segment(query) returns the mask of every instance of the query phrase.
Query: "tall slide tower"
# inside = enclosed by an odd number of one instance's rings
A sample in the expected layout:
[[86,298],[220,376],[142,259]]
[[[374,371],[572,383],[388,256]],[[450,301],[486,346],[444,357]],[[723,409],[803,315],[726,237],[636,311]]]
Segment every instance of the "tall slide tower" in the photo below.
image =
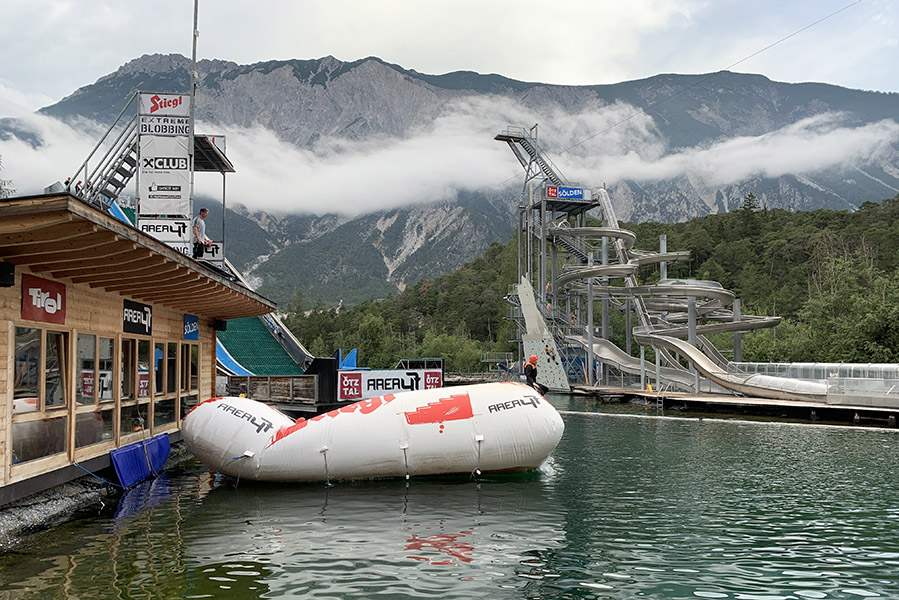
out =
[[[773,398],[816,399],[826,394],[826,386],[799,380],[743,374],[728,368],[729,361],[706,337],[713,333],[733,333],[734,361],[740,361],[740,337],[743,332],[778,325],[780,318],[742,315],[736,295],[713,281],[667,278],[667,263],[689,259],[689,252],[667,252],[663,236],[659,253],[635,249],[636,234],[620,227],[606,189],[592,189],[568,181],[539,146],[536,128],[509,127],[494,139],[507,143],[526,173],[518,211],[518,283],[507,298],[514,306],[515,320],[519,324],[519,356],[538,355],[539,381],[554,391],[567,391],[571,384],[591,385],[604,381],[640,378],[640,385],[652,380],[658,386],[685,390],[727,392]],[[624,316],[623,349],[612,342],[610,313],[614,309]],[[636,274],[639,268],[657,264],[661,277],[656,285],[638,285]],[[588,226],[587,213],[597,208],[601,214],[601,226]],[[653,347],[653,362],[646,362],[644,348]]]

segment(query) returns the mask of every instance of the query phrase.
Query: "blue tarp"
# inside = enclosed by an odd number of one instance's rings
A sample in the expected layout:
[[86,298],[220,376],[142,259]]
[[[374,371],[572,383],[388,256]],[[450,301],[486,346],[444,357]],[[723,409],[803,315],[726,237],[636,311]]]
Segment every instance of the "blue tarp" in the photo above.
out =
[[249,376],[255,375],[235,360],[231,354],[227,350],[220,340],[217,339],[217,352],[216,356],[217,362],[221,364],[226,370],[231,371],[234,375]]
[[354,348],[344,357],[342,353],[342,349],[338,349],[339,355],[339,369],[347,369],[349,370],[357,368],[357,349]]
[[134,226],[124,212],[118,205],[114,200],[109,205],[108,209],[111,215],[123,222],[129,225]]
[[110,457],[121,485],[126,489],[162,471],[170,452],[170,442],[167,434],[160,434],[150,439],[141,441],[110,451]]

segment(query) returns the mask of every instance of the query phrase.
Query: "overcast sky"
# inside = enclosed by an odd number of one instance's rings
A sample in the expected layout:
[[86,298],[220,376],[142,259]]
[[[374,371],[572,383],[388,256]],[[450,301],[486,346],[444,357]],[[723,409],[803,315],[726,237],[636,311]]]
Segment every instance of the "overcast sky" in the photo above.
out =
[[[899,14],[892,0],[557,0],[199,0],[198,57],[228,59],[243,64],[276,59],[308,59],[331,55],[346,62],[371,55],[423,73],[438,74],[459,70],[496,73],[519,80],[566,84],[612,83],[664,73],[704,73],[720,70],[845,7],[843,11],[732,69],[761,74],[782,82],[816,81],[863,89],[899,92]],[[0,116],[10,116],[18,107],[33,110],[52,103],[145,53],[191,53],[192,0],[153,0],[133,3],[116,0],[0,0]]]
[[[424,73],[439,74],[460,70],[499,74],[519,80],[561,84],[612,83],[667,73],[710,73],[726,68],[788,82],[816,81],[868,90],[899,92],[899,9],[894,0],[427,0],[200,0],[198,58],[228,59],[243,64],[278,59],[311,59],[331,55],[345,62],[372,56]],[[427,132],[376,146],[340,141],[328,155],[284,145],[271,131],[213,128],[228,136],[228,153],[239,169],[228,181],[229,197],[259,209],[317,212],[323,207],[348,214],[449,197],[458,190],[494,188],[520,176],[520,167],[504,146],[491,140],[500,127],[546,123],[541,140],[555,140],[555,150],[579,144],[556,163],[568,177],[585,185],[686,176],[719,186],[749,177],[853,167],[899,145],[899,125],[892,121],[847,129],[843,115],[826,114],[763,136],[742,138],[670,153],[645,113],[634,119],[636,108],[616,105],[581,114],[535,115],[511,101],[485,98],[456,101]],[[36,193],[55,179],[63,180],[99,139],[30,112],[55,102],[145,53],[179,53],[190,57],[194,0],[100,1],[0,0],[0,116],[22,116],[46,143],[38,150],[17,139],[0,140],[1,178],[10,179],[19,193]],[[370,190],[359,199],[334,190],[334,180]],[[595,131],[604,134],[578,144]]]

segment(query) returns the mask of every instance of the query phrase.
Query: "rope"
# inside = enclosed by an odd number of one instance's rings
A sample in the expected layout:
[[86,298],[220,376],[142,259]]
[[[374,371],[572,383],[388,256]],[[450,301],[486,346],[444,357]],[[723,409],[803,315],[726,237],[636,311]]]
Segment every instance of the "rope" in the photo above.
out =
[[107,484],[121,489],[125,489],[120,485],[107,480],[92,472],[76,462],[71,463],[77,467],[81,469],[90,475],[99,480]]

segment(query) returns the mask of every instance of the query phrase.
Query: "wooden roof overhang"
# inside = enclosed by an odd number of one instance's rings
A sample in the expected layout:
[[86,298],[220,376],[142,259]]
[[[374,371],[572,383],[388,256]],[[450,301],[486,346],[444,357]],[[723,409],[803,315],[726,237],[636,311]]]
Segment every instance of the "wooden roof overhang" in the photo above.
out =
[[276,308],[273,302],[208,268],[201,262],[185,256],[152,237],[106,214],[67,193],[0,199],[0,261],[28,267],[33,273],[58,279],[67,279],[141,302],[168,307],[183,312],[215,319],[229,319],[267,314]]

